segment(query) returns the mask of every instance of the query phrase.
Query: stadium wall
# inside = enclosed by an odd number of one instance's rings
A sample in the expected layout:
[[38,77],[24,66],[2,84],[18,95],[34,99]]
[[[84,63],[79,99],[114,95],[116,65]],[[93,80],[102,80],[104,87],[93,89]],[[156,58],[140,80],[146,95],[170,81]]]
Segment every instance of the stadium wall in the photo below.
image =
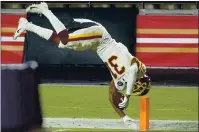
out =
[[5,64],[16,63],[22,63],[24,47],[24,38],[25,34],[22,34],[15,42],[12,37],[15,31],[18,24],[18,21],[20,17],[26,17],[26,14],[1,14],[1,49],[1,63]]
[[187,16],[183,15],[184,16],[177,15],[179,16],[173,15],[137,15],[137,37],[136,56],[142,60],[147,66],[160,67],[198,67],[198,32],[199,34],[198,27],[198,16],[191,15]]

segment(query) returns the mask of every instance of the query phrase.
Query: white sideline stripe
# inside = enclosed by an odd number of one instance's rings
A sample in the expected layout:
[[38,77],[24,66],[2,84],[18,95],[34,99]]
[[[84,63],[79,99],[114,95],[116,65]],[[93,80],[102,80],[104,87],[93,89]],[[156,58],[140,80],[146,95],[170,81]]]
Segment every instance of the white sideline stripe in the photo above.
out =
[[[177,44],[190,43],[198,43],[198,38],[137,38],[137,43],[173,43]],[[17,41],[16,39],[15,41],[12,37],[8,36],[2,36],[1,41],[8,42],[24,42],[25,37],[18,37]]]
[[198,43],[198,38],[138,38],[136,39],[137,43],[174,43],[178,44],[189,43]]
[[14,41],[13,37],[3,36],[1,37],[1,41],[6,42],[24,42],[25,38],[26,37],[19,37],[15,40]]
[[[85,118],[44,118],[44,127],[59,128],[89,128],[108,129],[129,129],[128,127],[124,125],[122,120],[120,119],[103,119],[91,118],[93,119]],[[198,121],[174,120],[150,120],[150,130],[167,130],[186,131],[197,131],[198,129]],[[135,122],[138,126],[139,125],[139,121],[137,120],[135,120]]]

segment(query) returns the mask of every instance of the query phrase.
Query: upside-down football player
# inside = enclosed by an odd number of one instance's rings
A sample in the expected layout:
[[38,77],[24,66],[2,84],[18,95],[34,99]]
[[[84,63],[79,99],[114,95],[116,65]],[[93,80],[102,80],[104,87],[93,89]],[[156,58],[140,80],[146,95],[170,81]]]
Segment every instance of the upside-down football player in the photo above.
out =
[[[113,107],[118,114],[123,120],[126,125],[130,128],[135,129],[136,125],[133,119],[126,115],[125,111],[123,109],[128,105],[129,99],[131,95],[140,96],[146,95],[149,91],[151,87],[151,82],[150,78],[146,74],[146,68],[144,64],[135,57],[131,55],[126,47],[121,43],[115,41],[103,26],[99,23],[86,19],[72,19],[73,27],[69,23],[67,28],[48,8],[48,5],[44,2],[39,4],[34,4],[28,7],[26,10],[27,13],[35,13],[42,14],[49,20],[56,32],[36,25],[29,22],[24,18],[20,18],[18,27],[13,37],[16,39],[20,36],[21,33],[27,31],[32,32],[49,41],[56,45],[60,48],[67,48],[72,49],[78,51],[83,51],[89,49],[96,51],[101,60],[106,64],[110,71],[111,75],[113,79],[110,84],[109,89],[109,99]],[[125,98],[120,102],[117,107],[114,103],[114,99],[113,97],[115,93],[122,90],[126,90]]]

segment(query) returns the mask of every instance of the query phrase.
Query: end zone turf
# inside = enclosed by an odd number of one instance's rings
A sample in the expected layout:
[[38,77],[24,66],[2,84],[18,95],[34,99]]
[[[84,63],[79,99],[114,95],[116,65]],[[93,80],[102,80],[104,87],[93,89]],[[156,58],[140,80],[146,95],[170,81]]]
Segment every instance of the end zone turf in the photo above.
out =
[[[114,125],[114,120],[119,118],[117,114],[115,113],[108,100],[108,86],[61,86],[43,85],[40,87],[40,91],[41,96],[43,113],[46,118],[48,123],[46,125],[50,127],[49,124],[57,128],[61,128],[66,125],[62,124],[64,122],[59,120],[63,117],[65,123],[68,123],[74,121],[72,125],[77,125],[77,128],[73,126],[71,132],[72,130],[83,129],[87,131],[93,128],[95,129],[91,131],[99,130],[99,129],[104,127],[99,127],[100,123],[92,120],[92,118],[99,119],[105,119],[110,120],[106,123],[110,124],[104,129],[111,131],[114,127],[119,125]],[[196,131],[198,126],[198,88],[167,88],[156,88],[158,87],[152,89],[148,96],[150,97],[150,113],[151,127],[152,131],[159,130],[157,129],[166,130],[168,132],[173,129],[181,131]],[[127,110],[128,115],[133,118],[139,120],[139,97],[132,97],[129,106]],[[90,126],[86,126],[85,122],[87,118],[91,122]],[[79,123],[76,120],[81,119],[83,126],[78,126]],[[121,130],[123,123],[119,123],[121,127],[116,129]],[[67,124],[66,130],[67,129],[71,129]],[[122,127],[122,131],[127,130],[129,128],[124,129]],[[54,118],[59,118],[56,122]],[[178,121],[172,121],[176,119]],[[53,121],[50,119],[53,118]]]

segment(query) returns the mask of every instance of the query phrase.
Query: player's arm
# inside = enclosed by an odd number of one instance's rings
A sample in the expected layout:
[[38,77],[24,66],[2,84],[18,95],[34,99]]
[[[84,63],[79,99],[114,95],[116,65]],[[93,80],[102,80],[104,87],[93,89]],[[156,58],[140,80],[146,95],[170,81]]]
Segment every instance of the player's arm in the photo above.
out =
[[112,80],[109,86],[109,100],[115,110],[122,119],[125,115],[126,117],[126,115],[123,110],[120,109],[116,107],[113,103],[113,95],[116,91],[115,85],[113,80]]
[[136,81],[137,76],[138,68],[136,63],[135,63],[132,65],[131,66],[129,70],[129,74],[127,82],[126,96],[130,97],[130,96],[132,92],[132,90]]
[[122,119],[125,125],[126,124],[128,127],[132,129],[132,124],[134,124],[133,119],[126,115],[123,110],[120,109],[116,107],[113,103],[113,96],[114,92],[117,92],[115,86],[114,81],[112,80],[109,86],[109,99],[113,107],[118,114]]
[[119,105],[119,108],[125,108],[127,105],[129,101],[129,99],[131,95],[132,90],[136,81],[137,76],[138,68],[136,63],[135,63],[132,65],[131,66],[129,70],[129,73],[127,83],[127,87],[125,96],[123,102],[122,101]]

